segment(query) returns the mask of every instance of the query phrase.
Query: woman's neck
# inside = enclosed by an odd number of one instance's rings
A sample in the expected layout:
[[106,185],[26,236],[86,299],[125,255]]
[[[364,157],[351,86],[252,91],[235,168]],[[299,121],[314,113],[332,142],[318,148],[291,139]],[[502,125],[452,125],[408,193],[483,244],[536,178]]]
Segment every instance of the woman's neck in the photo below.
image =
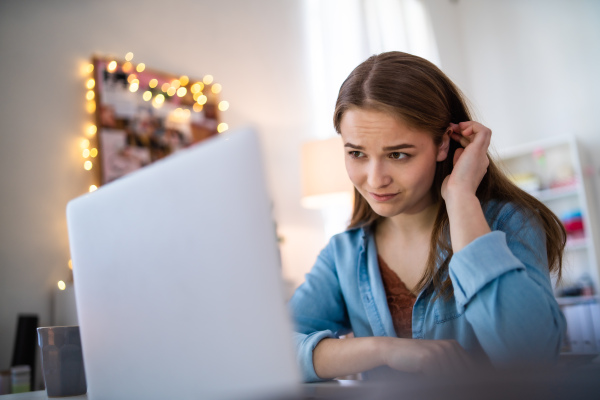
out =
[[426,207],[418,213],[408,214],[400,214],[393,217],[388,217],[381,220],[378,224],[378,230],[381,234],[388,235],[399,236],[407,238],[416,237],[421,237],[424,235],[430,235],[433,228],[440,204],[439,203],[433,203]]

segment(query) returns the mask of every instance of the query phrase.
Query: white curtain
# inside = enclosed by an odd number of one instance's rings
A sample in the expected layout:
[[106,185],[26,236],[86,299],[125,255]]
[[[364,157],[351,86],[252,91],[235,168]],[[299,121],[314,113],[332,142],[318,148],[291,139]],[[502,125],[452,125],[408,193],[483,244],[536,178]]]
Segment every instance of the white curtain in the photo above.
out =
[[304,0],[305,17],[307,64],[314,119],[314,139],[325,139],[335,134],[332,125],[332,115],[338,90],[343,81],[352,69],[371,55],[392,50],[403,51],[426,58],[439,66],[439,56],[430,20],[426,9],[420,0]]

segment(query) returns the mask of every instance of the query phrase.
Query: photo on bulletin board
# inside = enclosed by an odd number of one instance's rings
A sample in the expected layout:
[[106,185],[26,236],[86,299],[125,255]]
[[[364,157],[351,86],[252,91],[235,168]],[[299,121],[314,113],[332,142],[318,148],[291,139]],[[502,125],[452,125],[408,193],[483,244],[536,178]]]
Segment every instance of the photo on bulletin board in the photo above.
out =
[[97,130],[99,170],[99,180],[101,184],[110,182],[160,159],[217,134],[220,118],[218,107],[220,86],[212,82],[212,77],[206,75],[202,80],[160,72],[146,68],[143,64],[136,64],[126,61],[94,57],[93,61],[95,85],[94,90],[96,102],[95,114]]

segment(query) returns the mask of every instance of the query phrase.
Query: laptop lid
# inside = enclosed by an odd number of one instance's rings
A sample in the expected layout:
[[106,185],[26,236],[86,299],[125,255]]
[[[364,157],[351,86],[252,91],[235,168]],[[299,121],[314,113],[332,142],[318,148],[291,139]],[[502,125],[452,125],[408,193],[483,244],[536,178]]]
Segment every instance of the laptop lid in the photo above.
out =
[[66,208],[77,308],[81,333],[89,399],[144,398],[148,399],[249,398],[274,395],[294,389],[300,381],[292,346],[291,325],[285,304],[278,251],[270,202],[263,174],[258,139],[252,130],[247,129],[218,136],[160,161],[71,201]]

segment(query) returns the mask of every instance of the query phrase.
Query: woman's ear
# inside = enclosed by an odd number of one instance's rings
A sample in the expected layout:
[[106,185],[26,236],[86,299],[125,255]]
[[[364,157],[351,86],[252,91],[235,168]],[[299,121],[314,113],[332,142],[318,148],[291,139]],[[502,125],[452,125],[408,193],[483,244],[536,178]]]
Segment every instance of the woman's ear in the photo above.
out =
[[448,128],[444,133],[443,135],[441,144],[439,146],[436,161],[441,162],[439,161],[443,161],[447,158],[449,149],[450,139],[450,135],[452,131],[452,130],[449,126]]

